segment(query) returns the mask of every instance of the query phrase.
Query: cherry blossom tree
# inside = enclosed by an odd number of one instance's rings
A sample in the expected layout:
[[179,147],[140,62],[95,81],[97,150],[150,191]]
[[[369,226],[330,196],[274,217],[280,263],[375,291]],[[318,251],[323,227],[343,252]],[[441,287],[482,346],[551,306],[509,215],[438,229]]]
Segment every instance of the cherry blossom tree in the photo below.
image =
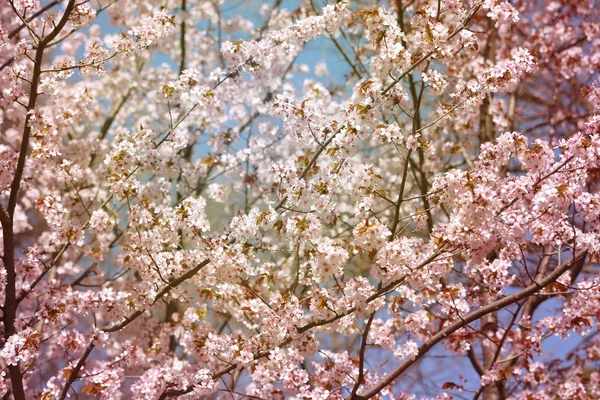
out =
[[[333,1],[309,0],[260,2],[209,0],[0,0],[0,153],[1,291],[0,392],[6,399],[166,399],[170,398],[277,399],[457,398],[482,399],[600,399],[599,271],[600,241],[600,2],[593,0],[455,0]],[[561,351],[552,353],[549,343],[561,339]]]

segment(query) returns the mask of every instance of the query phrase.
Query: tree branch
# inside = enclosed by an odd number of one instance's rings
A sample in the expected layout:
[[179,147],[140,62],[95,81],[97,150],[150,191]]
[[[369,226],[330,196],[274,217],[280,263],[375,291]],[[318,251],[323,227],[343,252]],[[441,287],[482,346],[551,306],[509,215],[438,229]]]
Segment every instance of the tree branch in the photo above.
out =
[[438,343],[446,338],[461,328],[487,315],[526,298],[536,293],[558,279],[559,277],[576,263],[579,262],[587,256],[587,251],[578,251],[571,260],[556,267],[554,271],[538,282],[534,282],[530,285],[521,291],[491,303],[468,314],[464,318],[449,325],[444,328],[428,340],[419,348],[419,352],[414,359],[407,359],[398,366],[389,374],[383,378],[375,385],[365,393],[359,396],[355,396],[355,399],[368,399],[376,395],[382,390],[396,379],[418,360],[423,357],[426,353]]

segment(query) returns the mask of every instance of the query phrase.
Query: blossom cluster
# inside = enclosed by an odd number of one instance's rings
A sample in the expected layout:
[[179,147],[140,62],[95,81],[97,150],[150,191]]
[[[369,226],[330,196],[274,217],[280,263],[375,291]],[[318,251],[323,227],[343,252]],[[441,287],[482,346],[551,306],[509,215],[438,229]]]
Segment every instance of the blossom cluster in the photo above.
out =
[[[0,395],[18,398],[189,399],[207,396],[308,399],[450,397],[453,391],[471,392],[482,398],[599,398],[600,374],[592,370],[600,355],[598,334],[600,231],[600,39],[600,9],[594,0],[520,2],[451,0],[336,2],[324,5],[305,1],[266,3],[255,13],[230,7],[229,2],[120,0],[107,2],[0,0],[0,198],[1,248]],[[564,357],[548,358],[549,337],[581,338]],[[431,360],[447,360],[469,367],[430,370]],[[411,386],[411,371],[427,380]]]

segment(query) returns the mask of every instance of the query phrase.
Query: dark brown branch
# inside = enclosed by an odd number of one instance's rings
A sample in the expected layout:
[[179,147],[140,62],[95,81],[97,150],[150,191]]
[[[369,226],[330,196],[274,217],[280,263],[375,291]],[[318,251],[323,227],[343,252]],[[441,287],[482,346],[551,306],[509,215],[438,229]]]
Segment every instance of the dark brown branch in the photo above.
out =
[[11,217],[14,215],[18,193],[20,186],[26,158],[31,131],[31,127],[29,123],[31,116],[29,112],[34,110],[36,105],[38,93],[38,87],[41,74],[43,55],[47,45],[56,37],[68,22],[69,16],[75,5],[75,0],[70,0],[61,19],[53,31],[49,34],[41,39],[38,45],[35,56],[34,67],[32,75],[31,84],[27,109],[28,113],[24,123],[24,129],[16,171],[11,186],[8,207],[8,212]]
[[[4,252],[3,257],[4,265],[6,270],[5,303],[3,308],[4,336],[7,339],[16,332],[14,325],[16,317],[17,302],[16,301],[16,282],[15,259],[15,247],[13,229],[13,222],[7,210],[0,204],[0,222],[2,223]],[[25,400],[22,376],[19,363],[16,365],[8,365],[8,368],[12,386],[13,397],[17,400]]]
[[94,344],[95,338],[93,338],[75,367],[70,373],[66,383],[61,392],[59,399],[64,400],[71,386],[76,379],[80,371],[89,355],[95,346]]
[[186,8],[186,0],[182,0],[181,7],[181,16],[182,20],[181,25],[180,41],[181,53],[181,57],[179,67],[179,74],[181,75],[185,67],[186,57],[186,43],[185,39],[186,31],[186,23],[185,21],[187,9]]
[[[62,1],[54,0],[33,14],[24,22],[17,28],[11,32],[8,36],[9,39],[11,39],[18,34],[21,30],[27,26],[26,23],[30,22],[34,19],[38,17],[46,11],[53,7]],[[0,67],[0,72],[5,68],[12,64],[15,61],[16,57],[12,57],[7,60]]]
[[480,377],[481,376],[485,373],[485,371],[478,358],[472,345],[467,352],[468,357],[473,367]]
[[[204,267],[209,264],[210,260],[206,259],[200,263],[189,271],[178,278],[171,280],[156,296],[152,304],[156,303],[160,299],[167,294],[174,288],[181,284],[183,282],[191,278],[199,271]],[[140,308],[128,316],[121,322],[119,324],[103,328],[103,332],[113,332],[121,330],[132,322],[145,312],[147,308]]]
[[[62,2],[59,0],[54,0],[27,18],[26,22],[30,22],[34,19],[38,17],[53,7]],[[19,27],[12,31],[8,36],[9,39],[11,39],[17,34],[24,28],[27,27],[25,23],[22,23]]]
[[370,316],[365,327],[362,337],[360,350],[359,353],[359,372],[358,377],[353,388],[350,396],[351,398],[356,395],[357,392],[364,379],[364,367],[365,355],[366,347],[368,339],[368,334],[373,320],[376,312],[372,312]]
[[[36,105],[43,58],[46,47],[60,32],[68,22],[69,16],[75,5],[75,0],[70,0],[61,19],[53,30],[46,36],[40,39],[35,54],[29,97],[21,144],[17,164],[11,186],[7,208],[0,208],[0,220],[2,224],[4,253],[3,258],[6,273],[5,302],[3,310],[4,334],[6,339],[16,333],[14,324],[18,305],[16,293],[15,247],[14,238],[14,214],[26,160],[31,132],[31,127],[29,123]],[[25,399],[22,375],[19,364],[8,366],[14,399],[19,400]]]
[[521,291],[493,302],[470,313],[463,318],[445,327],[427,341],[420,347],[415,359],[408,359],[403,362],[364,394],[355,398],[357,399],[367,399],[376,395],[383,389],[390,384],[396,379],[437,344],[461,328],[489,314],[497,311],[526,298],[538,292],[550,284],[554,282],[564,273],[587,256],[587,251],[578,251],[571,260],[556,267],[554,271],[538,282],[534,282],[530,285]]

